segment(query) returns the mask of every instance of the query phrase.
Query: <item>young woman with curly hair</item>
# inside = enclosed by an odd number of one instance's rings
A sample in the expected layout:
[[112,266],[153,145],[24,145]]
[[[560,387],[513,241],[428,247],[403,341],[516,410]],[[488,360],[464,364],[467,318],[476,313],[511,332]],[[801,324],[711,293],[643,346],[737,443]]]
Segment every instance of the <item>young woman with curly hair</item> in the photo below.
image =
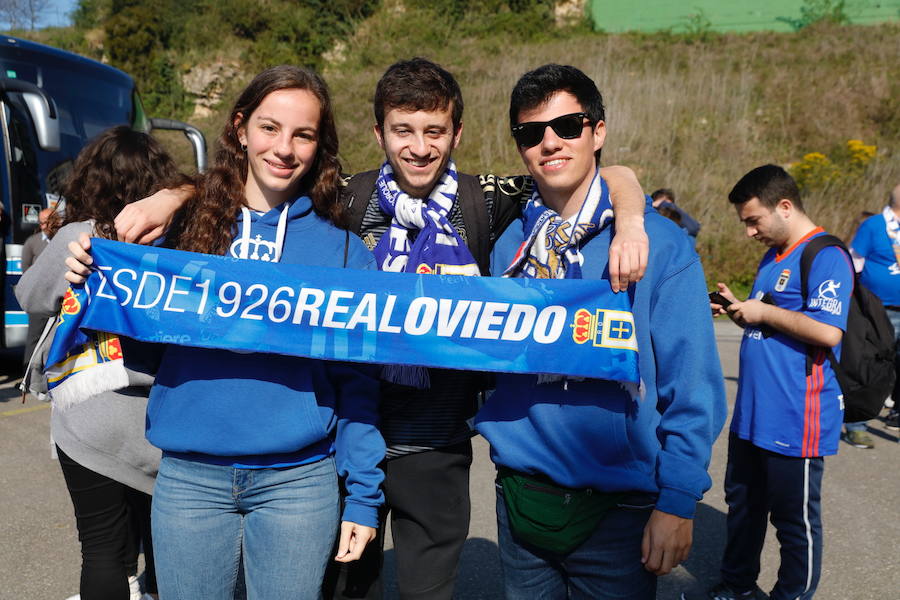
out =
[[[155,594],[156,590],[150,538],[150,497],[161,454],[144,438],[144,422],[152,375],[142,375],[126,389],[96,395],[77,405],[61,410],[55,407],[51,415],[51,433],[74,509],[83,558],[80,587],[80,600],[134,600],[141,597],[136,576],[139,542],[143,540],[146,563],[145,589]],[[82,150],[76,159],[64,191],[65,214],[53,213],[48,225],[53,239],[20,280],[15,292],[25,310],[39,317],[56,317],[67,287],[63,258],[68,255],[67,245],[84,233],[115,239],[114,219],[124,206],[176,181],[179,171],[161,145],[149,135],[121,126],[103,132]],[[125,346],[131,356],[144,353],[145,345]],[[43,360],[31,359],[37,377]],[[52,339],[48,338],[41,347],[44,357]]]
[[[147,438],[164,451],[154,497],[152,520],[160,589],[164,598],[198,600],[231,598],[241,562],[249,597],[269,600],[319,598],[323,575],[339,532],[337,561],[356,560],[376,532],[382,474],[378,467],[386,448],[376,427],[378,392],[376,368],[277,355],[172,346],[166,348],[148,404]],[[333,267],[372,268],[373,259],[361,241],[333,225],[340,220],[338,143],[328,90],[316,73],[296,67],[278,66],[260,73],[238,97],[221,134],[213,167],[194,181],[195,192],[169,236],[169,243],[182,250],[232,256],[236,258]],[[341,514],[337,476],[344,477],[348,494]]]

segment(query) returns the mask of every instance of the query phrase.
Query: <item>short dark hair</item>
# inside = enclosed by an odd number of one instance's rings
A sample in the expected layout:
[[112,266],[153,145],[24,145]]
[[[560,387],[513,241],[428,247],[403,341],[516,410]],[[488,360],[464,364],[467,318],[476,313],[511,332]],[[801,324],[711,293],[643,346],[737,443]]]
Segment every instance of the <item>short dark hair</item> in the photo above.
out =
[[661,188],[651,193],[651,199],[656,200],[659,198],[667,198],[673,203],[675,203],[676,198],[675,194],[673,190],[668,188]]
[[801,201],[799,189],[794,179],[781,167],[772,164],[768,164],[756,168],[744,175],[735,185],[728,196],[729,201],[737,206],[757,197],[760,203],[770,209],[774,209],[781,199],[789,199],[800,212],[805,212]]
[[[511,94],[509,112],[510,128],[518,124],[519,115],[522,111],[536,108],[544,104],[557,92],[567,92],[575,97],[593,125],[605,119],[605,111],[601,94],[594,81],[576,67],[556,64],[547,64],[524,74],[517,82]],[[601,148],[595,152],[596,161],[600,159]]]
[[454,77],[446,70],[436,63],[421,57],[416,57],[409,60],[396,62],[387,69],[377,84],[373,104],[375,119],[378,127],[382,129],[386,112],[391,109],[400,109],[412,111],[428,111],[445,110],[451,106],[454,132],[459,130],[462,119],[464,105],[460,88]]

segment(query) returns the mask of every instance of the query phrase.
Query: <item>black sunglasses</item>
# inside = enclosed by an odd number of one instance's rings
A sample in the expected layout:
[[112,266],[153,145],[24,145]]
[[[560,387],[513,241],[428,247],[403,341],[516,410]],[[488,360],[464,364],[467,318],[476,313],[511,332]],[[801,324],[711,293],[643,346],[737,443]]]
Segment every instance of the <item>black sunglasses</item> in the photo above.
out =
[[591,124],[590,120],[585,123],[584,119],[589,118],[585,112],[577,112],[560,116],[549,121],[539,121],[520,123],[511,128],[512,134],[517,144],[522,147],[529,148],[542,142],[547,125],[551,127],[557,136],[564,139],[574,139],[581,136],[584,126]]

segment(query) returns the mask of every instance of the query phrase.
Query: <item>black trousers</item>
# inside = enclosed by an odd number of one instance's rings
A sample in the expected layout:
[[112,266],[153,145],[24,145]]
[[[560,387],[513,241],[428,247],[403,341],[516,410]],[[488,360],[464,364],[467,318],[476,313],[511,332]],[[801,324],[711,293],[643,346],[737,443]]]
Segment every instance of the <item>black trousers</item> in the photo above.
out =
[[807,600],[813,598],[820,576],[822,552],[822,530],[820,500],[824,461],[822,457],[802,458],[786,456],[762,449],[731,433],[729,437],[728,459],[725,478],[726,502],[729,508],[727,518],[727,543],[721,566],[722,580],[739,593],[754,588],[760,569],[760,556],[764,543],[768,519],[775,525],[781,560],[777,582],[770,596],[772,600]]
[[80,592],[82,600],[128,600],[130,596],[128,577],[136,574],[139,548],[143,541],[146,567],[145,587],[148,592],[156,593],[156,583],[152,555],[152,545],[150,537],[150,496],[88,469],[73,460],[57,447],[58,457],[73,505],[82,553]]
[[[388,460],[382,466],[385,471],[384,489],[386,501],[381,520],[382,525],[390,515],[396,561],[398,590],[401,600],[451,600],[457,574],[460,555],[468,534],[470,515],[469,472],[472,461],[472,448],[470,440],[456,445]],[[347,564],[332,562],[323,589],[323,598],[380,600],[383,594],[381,576],[383,562],[384,526],[381,526],[377,538],[367,547],[360,561]]]

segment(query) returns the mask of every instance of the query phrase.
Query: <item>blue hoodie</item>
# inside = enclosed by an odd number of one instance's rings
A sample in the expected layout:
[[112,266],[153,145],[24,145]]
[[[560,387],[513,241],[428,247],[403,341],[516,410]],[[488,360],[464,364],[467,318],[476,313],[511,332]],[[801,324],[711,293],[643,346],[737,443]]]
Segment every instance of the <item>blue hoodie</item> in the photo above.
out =
[[[491,444],[491,460],[516,471],[547,476],[560,485],[578,489],[590,488],[606,492],[635,491],[658,494],[657,510],[687,518],[693,517],[696,503],[712,483],[707,472],[711,449],[727,415],[723,383],[702,268],[689,240],[677,226],[648,206],[644,226],[651,241],[649,263],[644,278],[630,289],[640,356],[639,365],[646,396],[636,402],[618,385],[608,381],[588,380],[538,384],[535,375],[498,375],[496,390],[476,417],[476,428]],[[583,278],[603,280],[599,285],[608,285],[607,262],[612,227],[606,227],[583,247]],[[527,235],[520,220],[512,224],[494,246],[492,272],[502,273]]]
[[[377,428],[379,389],[376,367],[261,353],[244,353],[168,345],[147,405],[147,438],[169,455],[205,462],[249,468],[277,467],[307,464],[334,454],[339,475],[345,476],[348,494],[342,519],[369,526],[377,527],[377,509],[384,500],[379,486],[384,476],[377,466],[385,455],[385,444]],[[374,268],[374,258],[358,238],[334,227],[313,212],[310,198],[303,196],[290,203],[286,217],[280,262],[333,267],[346,267],[361,269]],[[250,212],[250,230],[245,230],[239,217],[230,254],[238,258],[247,244],[247,259],[271,260],[276,253],[278,224],[285,204],[262,214]]]

